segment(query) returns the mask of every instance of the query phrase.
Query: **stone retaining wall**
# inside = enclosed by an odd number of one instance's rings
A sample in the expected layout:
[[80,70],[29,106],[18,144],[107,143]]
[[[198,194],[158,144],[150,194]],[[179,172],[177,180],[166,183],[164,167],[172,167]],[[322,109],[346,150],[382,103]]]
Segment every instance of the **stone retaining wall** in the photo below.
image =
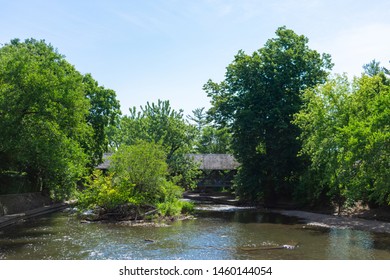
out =
[[8,215],[25,212],[26,211],[37,208],[52,204],[51,198],[44,196],[40,193],[26,193],[24,194],[18,194],[0,195],[0,216]]

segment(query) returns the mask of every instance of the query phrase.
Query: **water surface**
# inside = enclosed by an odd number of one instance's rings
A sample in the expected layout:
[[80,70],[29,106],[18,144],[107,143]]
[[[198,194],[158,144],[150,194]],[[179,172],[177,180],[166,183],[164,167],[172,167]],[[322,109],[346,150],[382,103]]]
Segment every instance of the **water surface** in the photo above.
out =
[[[64,212],[55,213],[0,230],[0,259],[120,259],[183,259],[187,260],[204,259],[220,260],[227,259],[371,259],[390,259],[390,235],[349,229],[336,229],[307,227],[299,219],[272,213],[266,213],[253,209],[213,205],[200,205],[193,220],[177,221],[161,227],[131,227],[127,225],[100,223],[81,223],[76,217]],[[277,249],[283,245],[297,245],[296,249]]]

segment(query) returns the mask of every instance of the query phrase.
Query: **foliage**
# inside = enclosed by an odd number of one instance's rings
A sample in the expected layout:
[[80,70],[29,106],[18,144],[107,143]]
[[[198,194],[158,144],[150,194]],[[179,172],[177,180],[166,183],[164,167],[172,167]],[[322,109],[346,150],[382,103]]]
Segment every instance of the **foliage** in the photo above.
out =
[[[301,128],[302,132],[300,137],[303,142],[303,146],[301,151],[301,155],[309,155],[311,162],[310,170],[309,174],[316,174],[316,176],[305,175],[318,179],[313,182],[308,181],[309,184],[303,184],[307,192],[314,193],[307,198],[318,202],[318,196],[323,188],[329,185],[330,189],[326,194],[331,200],[336,201],[340,204],[343,204],[341,192],[339,188],[342,183],[340,182],[341,176],[337,176],[333,169],[337,162],[339,154],[338,142],[342,141],[338,132],[339,129],[348,118],[346,115],[346,101],[350,86],[345,76],[340,76],[322,85],[305,92],[303,98],[306,104],[299,113],[295,115],[295,123]],[[323,175],[328,174],[328,176]]]
[[197,166],[185,155],[191,151],[193,141],[195,134],[195,128],[187,123],[183,118],[182,111],[176,111],[171,108],[169,102],[159,100],[157,104],[153,103],[148,103],[138,112],[134,106],[130,111],[130,115],[122,118],[120,125],[119,137],[116,136],[116,142],[127,145],[131,145],[141,140],[159,144],[166,155],[166,161],[169,167],[169,177],[174,181],[184,187],[189,188],[195,186],[194,179],[197,174]]
[[4,170],[26,173],[34,191],[39,191],[43,188],[50,189],[56,197],[65,197],[70,194],[77,180],[82,176],[86,162],[86,157],[80,143],[92,132],[85,120],[88,113],[89,103],[83,92],[82,75],[78,72],[51,46],[42,41],[30,39],[23,42],[14,39],[10,44],[4,45],[0,50],[0,161],[4,164],[0,167]]
[[199,108],[192,111],[193,116],[188,116],[189,119],[194,122],[197,129],[197,135],[194,148],[196,153],[206,154],[210,153],[219,154],[227,154],[231,153],[230,147],[231,143],[231,135],[228,129],[224,127],[218,127],[208,118],[206,113],[204,113],[204,108]]
[[182,198],[183,189],[167,179],[168,173],[168,166],[165,161],[166,156],[161,146],[156,144],[143,141],[130,146],[122,145],[118,150],[111,158],[110,172],[106,175],[99,171],[95,171],[92,177],[88,182],[85,190],[79,193],[79,204],[81,208],[86,209],[98,206],[108,210],[114,209],[122,205],[129,204],[141,207],[146,205],[156,207],[162,215],[166,215],[173,216],[181,213],[183,207],[188,206],[180,201],[181,196]]
[[167,181],[163,188],[164,200],[157,204],[157,208],[162,216],[177,216],[182,213],[187,213],[193,211],[193,204],[180,199],[183,193],[183,189],[171,182]]
[[113,175],[111,174],[104,175],[101,170],[95,170],[91,176],[86,180],[85,184],[86,188],[82,191],[78,192],[77,196],[78,200],[78,206],[82,209],[89,209],[94,208],[97,206],[107,209],[113,209],[119,205],[127,203],[129,199],[132,185],[126,186],[124,183],[116,185],[113,184]]
[[163,216],[173,217],[178,216],[181,214],[187,214],[192,212],[193,210],[193,204],[187,201],[185,201],[177,199],[178,200],[170,201],[172,202],[167,202],[159,203],[157,206],[159,213]]
[[216,154],[230,154],[231,152],[230,148],[231,136],[228,129],[224,127],[220,128],[217,128],[213,126],[209,125],[203,129],[198,141],[196,148],[197,153],[205,154],[209,153]]
[[71,194],[76,184],[86,172],[86,166],[91,168],[101,161],[103,152],[107,150],[107,127],[116,125],[119,112],[119,104],[115,97],[115,92],[102,87],[88,74],[83,76],[71,65],[51,46],[42,41],[29,39],[22,42],[16,39],[0,48],[0,162],[0,175],[11,171],[19,175],[14,178],[24,176],[29,182],[33,191],[49,190],[56,198],[64,198]]
[[371,203],[380,204],[390,203],[390,169],[389,165],[390,151],[389,143],[390,135],[389,125],[390,121],[390,89],[382,75],[379,73],[371,77],[364,75],[350,83],[346,76],[338,76],[317,88],[306,91],[304,95],[305,105],[295,117],[295,122],[302,130],[301,138],[303,142],[301,153],[310,157],[311,162],[309,173],[315,174],[320,178],[321,186],[328,186],[329,190],[328,194],[332,199],[337,201],[340,205],[345,202],[354,202],[360,200]]
[[327,76],[327,70],[331,68],[330,56],[326,54],[321,55],[307,46],[309,40],[303,36],[299,36],[291,30],[281,27],[276,32],[277,38],[268,40],[264,47],[255,52],[251,56],[239,51],[234,60],[227,68],[224,81],[218,84],[210,81],[203,87],[212,99],[212,107],[209,112],[215,122],[222,127],[227,127],[232,134],[232,148],[237,159],[241,164],[236,182],[237,192],[241,199],[254,201],[262,199],[267,204],[273,204],[278,196],[291,195],[292,187],[297,181],[304,167],[305,161],[297,158],[297,153],[300,149],[301,145],[297,138],[300,132],[298,128],[291,123],[293,114],[299,111],[302,103],[301,94],[303,90],[324,82]]
[[103,86],[99,86],[97,81],[94,80],[90,74],[85,74],[83,78],[84,91],[86,96],[90,103],[89,113],[86,121],[91,127],[93,131],[83,145],[89,157],[89,167],[93,168],[100,163],[104,152],[107,152],[109,143],[108,138],[108,130],[113,129],[118,126],[119,122],[120,110],[120,106],[119,102],[116,98],[116,94],[113,90],[104,88]]
[[390,75],[390,71],[387,68],[383,67],[380,66],[380,62],[379,62],[374,59],[370,63],[366,64],[363,66],[364,72],[367,75],[372,77],[378,75],[382,77],[382,78],[386,76],[386,75]]
[[140,143],[129,146],[123,144],[111,158],[110,171],[114,173],[114,185],[127,184],[132,185],[130,195],[133,200],[132,202],[136,204],[154,204],[163,198],[163,187],[166,182],[166,178],[168,174],[168,167],[165,161],[166,157],[164,152],[160,145],[147,142],[138,142]]
[[207,119],[207,114],[204,110],[206,109],[203,107],[201,108],[197,108],[192,111],[192,114],[194,115],[188,115],[187,118],[191,121],[195,123],[195,126],[199,134],[202,130],[209,122]]

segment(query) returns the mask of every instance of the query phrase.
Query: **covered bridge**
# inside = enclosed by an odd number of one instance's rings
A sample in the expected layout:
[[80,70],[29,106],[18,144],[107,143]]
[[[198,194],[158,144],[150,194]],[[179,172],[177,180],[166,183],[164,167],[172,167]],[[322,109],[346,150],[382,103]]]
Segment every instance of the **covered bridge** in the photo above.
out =
[[188,157],[191,157],[195,162],[199,164],[199,169],[202,170],[202,174],[198,181],[197,185],[199,190],[203,192],[208,190],[217,188],[222,189],[227,189],[231,188],[233,179],[235,174],[237,173],[237,169],[240,165],[234,157],[233,155],[227,154],[188,154]]
[[97,166],[96,165],[96,169],[99,169],[104,171],[109,169],[110,165],[110,157],[111,157],[113,153],[104,153],[103,156],[103,162]]
[[[221,170],[236,170],[240,164],[236,160],[232,155],[228,154],[187,154],[188,157],[193,159],[197,163],[199,164],[199,169],[204,171]],[[112,153],[105,153],[103,157],[103,162],[95,168],[103,170],[108,170],[110,165],[110,161],[109,157],[112,156]]]
[[187,156],[193,159],[196,163],[200,164],[200,165],[199,169],[204,170],[235,170],[238,168],[239,164],[233,156],[229,154],[188,154]]
[[[237,161],[232,155],[228,154],[187,154],[187,158],[188,157],[192,159],[199,164],[199,169],[202,170],[202,174],[198,181],[198,185],[199,189],[204,190],[211,188],[230,188],[232,180],[240,164]],[[95,168],[103,170],[108,170],[110,165],[110,159],[111,153],[106,153],[103,157],[103,162]]]

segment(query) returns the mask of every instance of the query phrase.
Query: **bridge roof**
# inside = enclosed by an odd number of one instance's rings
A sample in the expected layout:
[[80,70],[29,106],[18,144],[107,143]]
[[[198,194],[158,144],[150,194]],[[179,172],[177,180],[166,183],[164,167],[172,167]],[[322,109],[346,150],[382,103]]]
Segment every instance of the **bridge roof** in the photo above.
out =
[[[232,155],[228,154],[188,154],[187,156],[193,159],[196,163],[200,164],[199,169],[204,170],[235,170],[240,165]],[[109,169],[110,161],[109,157],[113,154],[111,153],[106,153],[103,157],[103,162],[95,168],[105,170]]]
[[111,157],[113,153],[104,153],[103,156],[103,162],[97,166],[95,167],[98,169],[104,170],[108,170],[110,166],[111,160],[108,158]]
[[189,154],[188,156],[192,158],[196,162],[200,164],[200,169],[203,170],[233,170],[237,169],[240,164],[237,161],[232,155],[228,154]]

